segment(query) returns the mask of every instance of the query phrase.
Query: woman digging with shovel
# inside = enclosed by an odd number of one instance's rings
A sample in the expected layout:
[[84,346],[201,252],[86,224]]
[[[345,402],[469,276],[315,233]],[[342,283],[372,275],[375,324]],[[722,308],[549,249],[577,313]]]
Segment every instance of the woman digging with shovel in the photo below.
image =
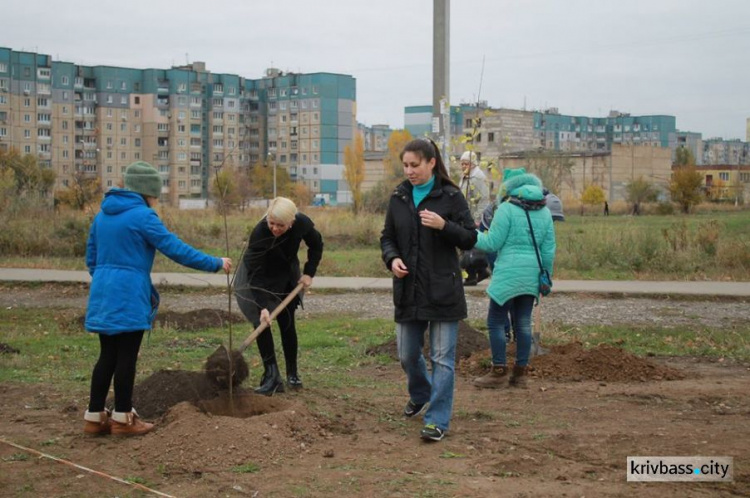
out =
[[[272,319],[269,309],[275,308],[301,283],[304,289],[310,287],[323,253],[323,240],[311,219],[298,211],[293,201],[283,197],[277,197],[271,203],[264,217],[252,231],[244,257],[236,276],[235,293],[240,309],[249,321],[257,328],[263,321],[269,327],[258,335],[257,342],[264,367],[264,372],[256,392],[268,396],[284,391],[284,384],[277,364],[273,338],[270,326]],[[297,367],[298,345],[294,311],[301,302],[301,296],[297,295],[276,317],[280,332],[286,367],[287,385],[293,389],[301,388],[302,384]],[[307,246],[307,260],[301,273],[298,253],[302,240]]]

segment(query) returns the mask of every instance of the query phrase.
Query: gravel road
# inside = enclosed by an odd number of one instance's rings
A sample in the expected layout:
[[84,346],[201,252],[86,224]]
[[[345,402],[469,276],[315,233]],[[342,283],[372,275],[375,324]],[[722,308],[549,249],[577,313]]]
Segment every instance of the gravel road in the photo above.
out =
[[[543,302],[542,313],[545,322],[554,321],[569,325],[616,324],[649,325],[672,327],[703,325],[718,328],[750,324],[750,308],[747,301],[658,299],[654,298],[618,298],[571,294],[553,294]],[[305,309],[299,311],[299,316],[315,316],[323,314],[356,314],[363,318],[393,318],[393,309],[390,292],[356,292],[336,294],[325,292],[315,292],[314,287],[305,298]],[[36,287],[6,285],[0,291],[0,309],[15,308],[43,307],[84,309],[86,305],[87,288],[83,286],[59,285],[50,284]],[[227,309],[227,296],[218,292],[188,292],[184,293],[162,290],[162,309],[180,312],[199,309]],[[474,291],[467,295],[469,319],[483,321],[486,316],[488,298],[483,293]],[[233,302],[233,310],[238,310]]]

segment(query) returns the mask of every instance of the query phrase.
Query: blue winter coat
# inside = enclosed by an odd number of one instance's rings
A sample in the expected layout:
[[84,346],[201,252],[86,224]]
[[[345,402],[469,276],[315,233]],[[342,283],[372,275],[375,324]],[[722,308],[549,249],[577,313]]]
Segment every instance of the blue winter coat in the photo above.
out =
[[200,270],[215,272],[223,267],[222,259],[207,255],[191,247],[167,230],[153,209],[148,206],[141,194],[121,189],[112,189],[106,193],[99,212],[92,223],[87,244],[86,263],[92,278],[85,323],[86,330],[107,335],[150,329],[158,307],[159,296],[152,284],[150,276],[156,249],[171,259],[185,266]]
[[[491,281],[487,290],[488,295],[497,303],[502,305],[512,298],[521,295],[539,296],[539,276],[540,270],[524,208],[509,202],[503,202],[497,207],[488,232],[478,233],[476,248],[488,252],[498,252]],[[528,210],[541,258],[543,267],[552,275],[556,247],[554,227],[552,217],[548,208],[544,207],[539,210]],[[503,186],[509,195],[528,201],[541,201],[544,197],[541,182],[536,176],[529,174],[522,174],[505,182]]]

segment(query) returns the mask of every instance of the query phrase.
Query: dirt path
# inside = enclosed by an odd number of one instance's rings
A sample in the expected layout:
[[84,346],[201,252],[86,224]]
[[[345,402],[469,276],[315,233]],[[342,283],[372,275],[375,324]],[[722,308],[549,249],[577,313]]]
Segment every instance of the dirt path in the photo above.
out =
[[[647,324],[665,327],[674,327],[690,325],[705,325],[714,328],[750,322],[750,306],[744,301],[658,299],[652,298],[613,298],[590,295],[554,294],[545,299],[542,308],[544,321],[555,321],[571,325],[602,324],[616,324],[623,323],[641,325]],[[305,298],[305,309],[300,311],[300,316],[328,314],[354,313],[364,318],[393,318],[393,308],[390,292],[357,292],[337,294],[318,292],[313,289]],[[16,287],[5,285],[0,294],[0,308],[15,307],[52,307],[82,309],[86,306],[87,288],[83,286],[57,285],[50,284],[36,287]],[[161,311],[187,312],[202,309],[227,310],[227,295],[220,292],[190,292],[182,293],[166,290],[162,294]],[[488,299],[483,292],[474,291],[466,295],[470,320],[485,321]],[[238,313],[236,303],[232,303],[234,312]]]

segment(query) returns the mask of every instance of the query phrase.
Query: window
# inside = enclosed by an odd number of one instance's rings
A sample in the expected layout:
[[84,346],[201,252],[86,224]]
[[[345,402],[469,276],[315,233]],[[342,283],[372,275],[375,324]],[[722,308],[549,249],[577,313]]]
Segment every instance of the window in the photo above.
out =
[[127,138],[123,138],[125,137],[121,138],[120,145],[123,146],[127,146]]
[[127,88],[127,83],[124,81],[122,81],[120,85],[121,90],[126,90]]
[[31,103],[31,99],[29,98],[25,98],[24,101],[24,107],[30,107]]
[[67,76],[62,76],[61,79],[61,84],[66,86],[69,85],[69,77]]
[[494,132],[488,132],[488,134],[487,138],[488,142],[494,142],[495,138],[494,136]]
[[120,100],[121,105],[127,105],[127,96],[123,95]]
[[113,82],[110,80],[108,80],[106,84],[106,88],[108,89],[112,89],[113,87]]
[[134,140],[134,144],[136,147],[140,147],[141,145],[141,139],[139,138],[135,138]]
[[135,96],[134,99],[134,104],[139,105],[140,103],[140,98],[139,96]]
[[7,65],[6,63],[0,62],[0,72],[5,73],[7,72]]
[[30,138],[31,134],[30,136],[30,130],[26,129],[24,131],[24,138]]
[[178,92],[185,92],[186,90],[186,83],[179,83],[178,86]]
[[729,181],[729,172],[720,172],[719,175],[720,180],[725,181]]

